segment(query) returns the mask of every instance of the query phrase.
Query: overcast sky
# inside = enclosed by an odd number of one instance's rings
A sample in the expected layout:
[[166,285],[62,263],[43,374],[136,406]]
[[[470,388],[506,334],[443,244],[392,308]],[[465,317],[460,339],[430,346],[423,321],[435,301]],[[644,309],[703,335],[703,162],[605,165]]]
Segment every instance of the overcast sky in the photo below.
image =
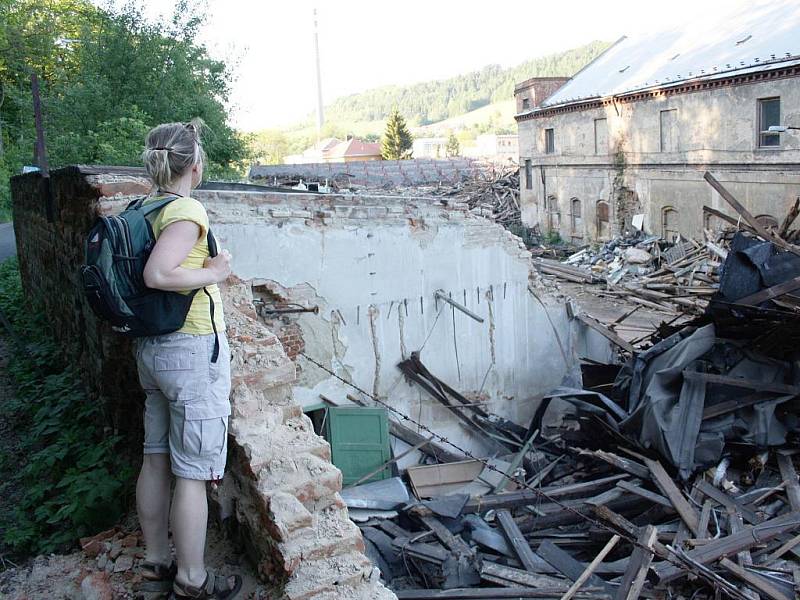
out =
[[[325,104],[340,96],[387,84],[405,84],[457,75],[492,63],[511,66],[535,57],[563,50],[597,39],[613,41],[624,35],[637,35],[699,19],[725,19],[725,13],[744,4],[744,0],[672,0],[666,3],[643,0],[544,2],[540,0],[477,2],[442,0],[406,0],[397,3],[378,0],[294,0],[290,2],[270,2],[262,0],[207,0],[207,23],[201,37],[214,56],[232,62],[236,75],[232,97],[232,123],[240,129],[253,130],[293,123],[312,113],[315,106],[312,8],[318,10],[323,96]],[[141,0],[152,17],[171,12],[174,2],[165,0]]]

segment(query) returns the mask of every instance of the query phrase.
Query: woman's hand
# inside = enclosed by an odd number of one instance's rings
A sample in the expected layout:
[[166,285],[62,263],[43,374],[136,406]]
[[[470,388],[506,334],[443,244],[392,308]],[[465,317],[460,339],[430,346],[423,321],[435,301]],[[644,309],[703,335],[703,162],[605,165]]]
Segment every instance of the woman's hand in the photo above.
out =
[[204,268],[212,272],[216,282],[224,281],[231,274],[231,255],[228,250],[223,249],[216,257],[207,257],[204,262]]

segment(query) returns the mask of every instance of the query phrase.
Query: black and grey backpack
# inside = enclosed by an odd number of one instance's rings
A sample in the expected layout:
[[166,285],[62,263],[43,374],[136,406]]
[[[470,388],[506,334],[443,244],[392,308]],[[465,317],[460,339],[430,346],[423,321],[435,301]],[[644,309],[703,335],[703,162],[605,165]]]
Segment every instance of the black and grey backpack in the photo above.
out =
[[[151,289],[144,284],[143,272],[156,240],[148,215],[160,210],[180,196],[173,195],[168,197],[161,197],[145,204],[146,197],[132,201],[120,215],[99,217],[89,232],[86,243],[85,263],[81,268],[83,288],[89,305],[99,318],[110,323],[113,330],[131,337],[157,336],[176,331],[183,326],[197,289],[188,294]],[[210,257],[217,256],[216,241],[209,229],[207,239]],[[201,288],[209,296],[212,327],[216,336],[216,325],[214,321],[214,302],[206,288]],[[219,346],[217,337],[212,360],[216,361]]]

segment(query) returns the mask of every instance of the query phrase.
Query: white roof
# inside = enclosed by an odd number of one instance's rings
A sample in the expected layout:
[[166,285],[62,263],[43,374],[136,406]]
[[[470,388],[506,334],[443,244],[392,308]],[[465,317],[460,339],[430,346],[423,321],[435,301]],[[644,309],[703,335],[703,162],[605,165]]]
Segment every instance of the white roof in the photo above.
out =
[[682,27],[635,37],[624,37],[588,65],[551,96],[541,103],[542,108],[595,98],[600,98],[657,87],[663,87],[690,80],[723,77],[751,71],[757,71],[800,60],[800,3],[796,0],[773,0],[767,4],[752,4],[713,20],[698,20]]

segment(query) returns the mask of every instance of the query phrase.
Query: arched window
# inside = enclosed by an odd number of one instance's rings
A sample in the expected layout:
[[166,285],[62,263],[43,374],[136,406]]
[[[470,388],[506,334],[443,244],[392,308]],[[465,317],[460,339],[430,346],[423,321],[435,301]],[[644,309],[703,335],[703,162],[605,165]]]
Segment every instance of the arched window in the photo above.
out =
[[756,219],[759,223],[761,225],[767,229],[777,229],[779,226],[777,219],[771,215],[767,214],[757,215]]
[[571,222],[570,224],[572,237],[579,238],[583,237],[582,214],[582,210],[581,201],[577,198],[571,198]]
[[662,208],[662,232],[664,239],[670,242],[674,242],[680,235],[678,221],[679,213],[674,207],[669,206]]
[[610,239],[610,217],[609,204],[604,200],[598,200],[596,204],[596,234],[599,239]]

